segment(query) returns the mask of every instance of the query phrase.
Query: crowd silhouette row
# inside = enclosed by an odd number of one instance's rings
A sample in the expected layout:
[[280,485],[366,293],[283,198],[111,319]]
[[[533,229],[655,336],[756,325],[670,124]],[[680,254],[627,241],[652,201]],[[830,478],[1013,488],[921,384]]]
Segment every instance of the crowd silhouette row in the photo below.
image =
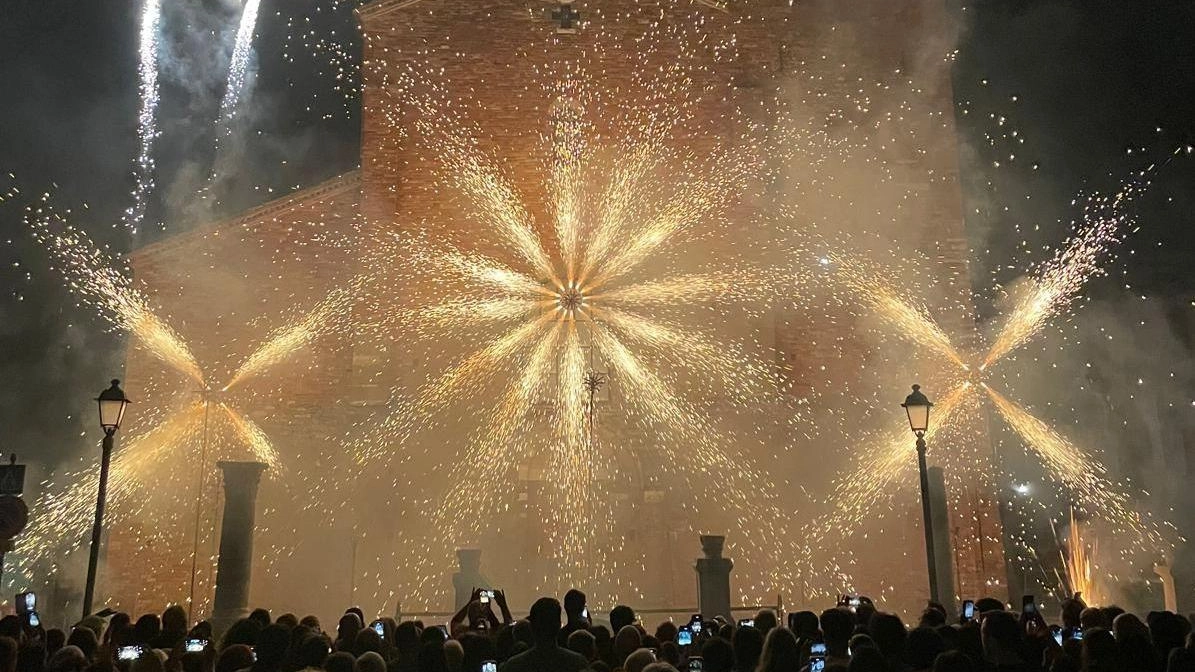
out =
[[279,615],[258,609],[216,634],[206,620],[190,627],[185,609],[177,605],[133,620],[127,614],[106,612],[87,617],[69,631],[42,628],[33,610],[0,618],[0,672],[668,672],[1195,672],[1195,642],[1189,618],[1169,612],[1150,612],[1144,619],[1115,607],[1087,607],[1078,596],[1063,602],[1056,624],[1049,624],[1030,599],[1019,612],[990,597],[964,606],[964,614],[951,614],[932,602],[911,627],[895,614],[880,611],[866,598],[846,599],[819,614],[805,610],[788,614],[783,623],[772,610],[762,610],[752,618],[738,621],[694,615],[686,624],[665,621],[651,628],[628,606],[617,606],[601,618],[591,618],[584,593],[570,590],[561,602],[548,596],[535,601],[525,618],[514,619],[502,591],[476,590],[466,605],[446,625],[366,617],[360,608],[348,608],[331,632],[314,616]]

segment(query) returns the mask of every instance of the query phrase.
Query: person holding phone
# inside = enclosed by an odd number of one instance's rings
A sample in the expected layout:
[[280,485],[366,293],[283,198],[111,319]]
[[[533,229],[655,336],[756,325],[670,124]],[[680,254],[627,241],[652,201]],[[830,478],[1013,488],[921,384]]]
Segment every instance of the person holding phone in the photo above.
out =
[[[461,633],[468,632],[493,632],[502,624],[511,624],[514,620],[507,605],[504,592],[500,590],[474,588],[470,599],[452,618],[449,623],[449,629],[451,636],[456,637]],[[494,612],[493,606],[496,602],[502,613],[502,621],[500,622]]]
[[565,645],[569,636],[575,631],[588,629],[591,624],[588,614],[587,603],[587,598],[584,592],[576,589],[570,589],[564,596],[563,606],[566,621],[558,639],[558,644]]

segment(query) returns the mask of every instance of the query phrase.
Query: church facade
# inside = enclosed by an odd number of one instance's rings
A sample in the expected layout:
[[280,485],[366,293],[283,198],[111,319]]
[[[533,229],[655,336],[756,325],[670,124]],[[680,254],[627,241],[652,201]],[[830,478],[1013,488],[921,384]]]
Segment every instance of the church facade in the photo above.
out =
[[[361,271],[362,247],[385,230],[422,226],[464,227],[426,167],[437,158],[411,141],[418,113],[402,105],[411,68],[440,71],[458,92],[469,91],[487,149],[495,151],[528,194],[543,194],[540,164],[532,158],[552,101],[526,84],[560,61],[589,61],[598,84],[608,91],[631,90],[635,67],[664,67],[680,57],[707,58],[693,71],[731,82],[737,98],[697,109],[716,125],[733,105],[758,116],[772,105],[778,84],[790,84],[792,110],[820,117],[833,116],[841,101],[852,101],[874,118],[903,113],[916,120],[902,126],[917,140],[868,138],[884,150],[883,170],[875,175],[843,172],[843,183],[858,182],[861,203],[792,203],[802,217],[858,231],[880,229],[930,260],[929,272],[957,296],[951,307],[970,302],[949,74],[950,21],[940,0],[899,3],[766,0],[762,2],[536,1],[373,0],[357,10],[364,42],[360,170],[134,253],[133,269],[185,335],[204,345],[198,356],[224,375],[293,308],[312,305]],[[267,383],[227,402],[258,424],[278,450],[333,472],[347,468],[333,446],[391,401],[388,378],[395,375],[394,343],[383,345],[350,332],[314,341]],[[378,512],[367,507],[350,523],[307,522],[292,534],[319,534],[319,548],[299,542],[292,558],[272,558],[272,545],[259,545],[253,598],[280,610],[302,611],[348,600],[391,610],[403,599],[367,583],[385,582],[402,568],[387,567],[388,546],[405,543],[402,521],[420,515],[417,508]],[[864,386],[878,355],[864,325],[845,308],[827,302],[812,314],[780,306],[769,312],[762,328],[781,389],[799,403],[821,390]],[[191,579],[190,553],[199,550],[199,607],[209,596],[218,529],[218,484],[212,467],[198,515],[200,544],[193,544],[190,513],[174,544],[146,545],[143,535],[114,531],[107,568],[109,590],[126,609],[146,610],[164,602],[186,600]],[[663,455],[642,444],[634,460],[641,475],[613,489],[620,505],[635,510],[625,537],[641,549],[645,606],[666,607],[696,603],[691,561],[700,553],[680,503],[650,479]],[[1000,520],[990,485],[971,483],[952,493],[951,522],[955,591],[962,598],[1001,593],[1005,581]],[[904,552],[868,560],[859,589],[879,595],[895,586],[924,585],[924,574],[915,489],[875,537],[900,544]],[[631,58],[609,45],[626,44],[659,19],[700,23],[700,31],[734,46],[734,57],[682,54],[683,44],[658,41],[646,58]],[[833,478],[832,459],[810,441],[808,457],[775,466],[777,482]],[[542,539],[535,519],[515,504],[506,523],[518,556],[533,562]],[[296,493],[271,488],[267,473],[262,498],[268,535],[288,536],[283,511],[294,505]],[[127,390],[161,379],[152,358],[134,347],[129,351]],[[532,502],[547,475],[524,469],[515,501]],[[968,313],[956,310],[942,321],[955,334],[974,334]],[[799,165],[776,172],[795,184],[809,177]],[[816,607],[802,594],[781,597],[789,607]],[[549,205],[533,197],[527,206],[544,221]],[[491,573],[512,578],[515,572],[496,563]],[[360,536],[357,527],[393,529]],[[895,592],[912,609],[917,599]],[[982,427],[973,440],[987,441]]]

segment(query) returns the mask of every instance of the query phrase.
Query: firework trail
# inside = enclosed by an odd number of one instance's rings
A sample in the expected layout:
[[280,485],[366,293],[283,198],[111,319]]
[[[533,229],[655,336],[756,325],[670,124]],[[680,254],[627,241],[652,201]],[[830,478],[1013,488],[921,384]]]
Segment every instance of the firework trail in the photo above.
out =
[[158,79],[158,54],[161,12],[161,0],[146,0],[142,11],[139,35],[139,93],[141,102],[138,114],[139,151],[136,161],[136,183],[133,193],[133,203],[124,213],[123,222],[136,235],[145,215],[148,197],[154,186],[154,174],[153,144],[157,134],[156,117],[159,96]]
[[227,125],[236,114],[236,109],[245,85],[255,29],[260,6],[260,0],[247,0],[243,8],[236,35],[230,63],[225,92],[220,107],[220,123],[225,126],[225,132],[228,132]]

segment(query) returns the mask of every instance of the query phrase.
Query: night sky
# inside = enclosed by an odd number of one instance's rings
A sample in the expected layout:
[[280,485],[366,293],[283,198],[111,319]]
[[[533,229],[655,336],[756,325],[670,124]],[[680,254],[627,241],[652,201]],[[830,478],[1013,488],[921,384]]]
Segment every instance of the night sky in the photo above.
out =
[[[1195,141],[1195,4],[1182,0],[1145,0],[1140,2],[983,0],[956,10],[964,25],[955,75],[956,99],[970,114],[959,117],[968,230],[976,250],[975,283],[981,297],[997,300],[990,288],[1021,273],[1064,239],[1073,195],[1083,190],[1111,188],[1132,170],[1169,156],[1174,148]],[[122,251],[137,243],[113,226],[128,203],[136,144],[138,3],[91,0],[6,0],[0,12],[0,181],[13,172],[26,200],[51,189],[60,207],[89,203],[91,235]],[[4,387],[0,402],[5,430],[0,447],[34,463],[76,459],[98,441],[92,398],[120,368],[123,343],[86,310],[79,310],[21,224],[21,197],[0,207],[3,230],[0,325]],[[286,21],[311,16],[315,35],[354,35],[352,8],[316,12],[316,0],[264,0],[260,17],[253,113],[242,121],[250,131],[240,174],[210,216],[225,215],[356,166],[360,118],[337,84],[329,59],[295,41]],[[1158,175],[1152,195],[1137,206],[1141,225],[1106,278],[1092,284],[1090,294],[1111,305],[1147,294],[1163,305],[1175,335],[1190,344],[1195,280],[1187,262],[1195,248],[1192,227],[1194,158],[1180,157]],[[160,188],[146,221],[165,218],[185,191],[189,163],[206,159],[222,81],[214,77],[163,82],[157,159]],[[234,10],[219,0],[167,4],[167,21],[235,30]],[[993,128],[988,113],[1002,114],[1028,139],[1022,153],[1011,163],[983,144],[983,133]],[[197,43],[179,39],[176,58],[232,41],[224,35]]]

